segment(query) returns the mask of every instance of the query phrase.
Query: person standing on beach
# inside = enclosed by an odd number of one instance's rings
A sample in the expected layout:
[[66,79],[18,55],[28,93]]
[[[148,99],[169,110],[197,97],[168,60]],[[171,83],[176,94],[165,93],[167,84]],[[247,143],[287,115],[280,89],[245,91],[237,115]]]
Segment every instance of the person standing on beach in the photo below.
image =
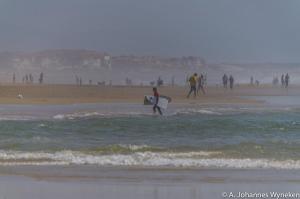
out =
[[230,85],[230,89],[233,89],[234,79],[232,75],[230,75],[229,80]]
[[286,89],[289,85],[289,80],[290,78],[288,72],[285,77],[285,87]]
[[40,75],[39,80],[39,84],[43,84],[43,75],[44,77],[43,72],[41,72]]
[[187,96],[187,98],[189,98],[191,93],[194,92],[194,97],[196,97],[196,94],[197,90],[196,92],[197,78],[197,73],[193,73],[195,74],[193,75],[189,78],[190,90]]
[[223,87],[226,88],[227,88],[228,78],[226,74],[224,74],[222,79],[223,81]]
[[284,74],[282,74],[281,79],[281,84],[283,88],[285,85],[285,79]]
[[203,94],[205,94],[204,85],[204,78],[203,74],[201,74],[198,79],[198,81],[197,94],[198,94],[200,90],[201,90]]
[[17,83],[16,82],[16,76],[14,72],[13,74],[13,84]]
[[25,79],[26,85],[28,83],[29,79],[28,75],[26,73]]
[[29,75],[29,80],[32,85],[33,82],[33,77],[31,73]]
[[202,75],[202,79],[203,81],[202,85],[204,86],[205,85],[206,87],[207,83],[207,74],[203,74],[205,75]]
[[175,76],[173,75],[171,79],[171,84],[173,88],[175,85]]
[[158,106],[159,98],[159,94],[156,87],[154,87],[153,89],[153,93],[155,100],[154,98],[155,102],[154,100],[153,112],[155,115],[156,111],[157,109],[159,113],[161,116],[162,114],[160,107]]

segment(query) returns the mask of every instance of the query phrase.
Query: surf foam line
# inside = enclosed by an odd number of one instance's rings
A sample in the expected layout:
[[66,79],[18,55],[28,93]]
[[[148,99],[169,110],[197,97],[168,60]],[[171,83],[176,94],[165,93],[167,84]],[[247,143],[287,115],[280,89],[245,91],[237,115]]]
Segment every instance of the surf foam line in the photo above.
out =
[[182,109],[175,111],[174,115],[187,114],[195,114],[197,113],[207,115],[222,115],[222,113],[216,111],[204,109],[194,109],[188,108],[190,109]]
[[[84,118],[90,118],[97,117],[106,118],[123,117],[127,117],[134,116],[132,117],[145,116],[153,116],[153,113],[150,111],[147,112],[149,113],[145,112],[96,112],[82,112],[66,114],[58,114],[53,116],[53,119],[58,120],[62,120],[66,119],[70,120]],[[221,115],[223,114],[215,111],[214,111],[203,109],[179,109],[181,110],[176,110],[173,112],[165,113],[164,117],[165,116],[174,116],[184,114],[196,114],[196,113],[200,114],[211,115]]]
[[177,153],[161,152],[157,153],[151,152],[138,152],[130,154],[115,154],[101,155],[89,154],[76,151],[62,151],[54,153],[40,152],[29,152],[7,151],[0,151],[0,165],[4,166],[11,165],[87,165],[110,166],[159,167],[190,168],[223,168],[252,169],[261,168],[265,169],[269,168],[282,169],[300,169],[300,160],[285,160],[263,159],[246,159],[224,158],[213,158],[220,153],[216,152],[207,152],[203,151],[197,152],[181,152]]
[[82,112],[80,113],[62,114],[58,114],[53,116],[53,119],[59,120],[68,119],[70,120],[84,118],[91,118],[95,117],[108,118],[120,117],[139,116],[149,116],[154,115],[150,112],[151,113],[133,112],[126,112],[128,113],[120,112],[122,113],[114,112],[102,112],[104,113],[96,112]]

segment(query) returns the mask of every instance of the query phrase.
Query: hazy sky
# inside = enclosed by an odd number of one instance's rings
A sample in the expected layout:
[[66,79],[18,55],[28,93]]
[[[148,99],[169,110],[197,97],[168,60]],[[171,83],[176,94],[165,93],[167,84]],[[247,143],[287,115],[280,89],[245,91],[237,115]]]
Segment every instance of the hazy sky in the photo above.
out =
[[192,55],[199,55],[210,61],[247,61],[300,62],[300,0],[294,0],[0,0],[0,51],[32,51],[57,48],[83,48],[109,52],[113,54],[163,55],[173,56]]

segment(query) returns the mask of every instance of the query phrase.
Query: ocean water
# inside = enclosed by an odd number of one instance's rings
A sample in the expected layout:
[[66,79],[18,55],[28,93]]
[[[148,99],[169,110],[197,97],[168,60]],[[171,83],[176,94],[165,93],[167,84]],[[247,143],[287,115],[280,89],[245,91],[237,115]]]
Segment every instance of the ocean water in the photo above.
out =
[[151,114],[151,107],[131,104],[121,104],[101,105],[97,104],[81,105],[41,106],[7,105],[0,105],[0,165],[87,165],[139,167],[165,167],[188,168],[261,168],[300,169],[300,109],[297,104],[279,105],[278,103],[273,106],[268,103],[264,106],[198,106],[194,105],[188,106],[172,106],[166,111],[164,117]]

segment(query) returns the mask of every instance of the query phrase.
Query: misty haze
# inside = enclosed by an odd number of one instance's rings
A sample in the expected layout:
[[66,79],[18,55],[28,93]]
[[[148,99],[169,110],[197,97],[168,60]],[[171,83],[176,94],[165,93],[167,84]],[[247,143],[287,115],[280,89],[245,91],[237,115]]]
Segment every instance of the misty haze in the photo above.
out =
[[0,0],[0,198],[17,199],[52,198],[75,199],[186,199],[245,198],[300,198],[300,55],[300,0],[101,0]]
[[[36,80],[41,72],[45,73],[45,83],[74,83],[76,76],[81,76],[85,84],[91,80],[95,83],[104,81],[119,85],[125,84],[126,78],[130,78],[135,85],[146,84],[160,77],[170,84],[173,76],[177,84],[181,85],[185,84],[186,76],[198,71],[208,75],[208,83],[213,85],[221,83],[220,77],[225,73],[232,73],[240,83],[248,83],[252,75],[262,83],[271,83],[273,78],[287,72],[293,74],[293,83],[300,83],[298,66],[300,61],[298,54],[300,48],[298,36],[300,34],[298,8],[300,2],[293,0],[286,2],[277,0],[270,2],[257,0],[244,2],[231,0],[227,1],[193,0],[183,2],[177,0],[153,1],[149,2],[134,0],[121,1],[115,0],[91,0],[87,1],[73,0],[56,0],[43,2],[30,0],[20,6],[20,2],[4,0],[1,4],[0,17],[0,25],[2,33],[0,37],[0,65],[2,69],[0,74],[1,82],[11,82],[15,72],[17,81],[21,82],[25,73],[32,73]],[[104,63],[104,55],[110,56],[109,65]]]

